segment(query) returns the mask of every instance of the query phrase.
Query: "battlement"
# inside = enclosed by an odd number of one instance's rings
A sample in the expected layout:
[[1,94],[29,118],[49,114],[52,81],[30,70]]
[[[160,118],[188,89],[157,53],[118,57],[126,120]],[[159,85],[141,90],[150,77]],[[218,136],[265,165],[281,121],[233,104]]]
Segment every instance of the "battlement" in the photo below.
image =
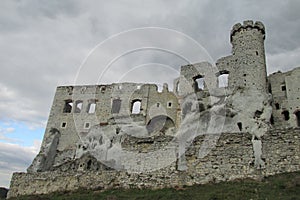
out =
[[[148,83],[114,83],[106,85],[62,86],[57,87],[40,151],[25,174],[15,173],[12,178],[9,197],[14,197],[26,194],[36,194],[85,188],[114,188],[145,187],[154,188],[181,185],[190,185],[215,181],[225,181],[243,178],[252,178],[290,171],[300,170],[299,157],[299,134],[300,120],[299,100],[300,94],[299,78],[300,68],[289,72],[273,74],[267,79],[264,42],[266,29],[262,23],[249,20],[234,25],[231,32],[232,54],[218,60],[215,67],[211,63],[203,62],[182,66],[179,77],[174,80],[173,91],[168,89],[168,85],[164,84],[162,90],[158,89],[157,85]],[[269,131],[271,127],[286,129]]]
[[263,23],[259,21],[256,21],[255,23],[251,20],[247,20],[243,22],[243,25],[240,23],[235,24],[232,29],[230,35],[230,40],[232,43],[232,39],[233,37],[236,33],[241,31],[242,30],[256,29],[260,31],[263,35],[264,40],[265,38],[265,28]]

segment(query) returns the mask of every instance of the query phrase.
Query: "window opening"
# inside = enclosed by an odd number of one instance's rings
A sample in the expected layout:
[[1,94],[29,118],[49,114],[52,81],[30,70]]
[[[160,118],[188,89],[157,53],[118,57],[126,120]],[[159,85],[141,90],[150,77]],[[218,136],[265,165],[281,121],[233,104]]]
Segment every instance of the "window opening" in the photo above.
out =
[[219,85],[217,86],[222,87],[228,87],[228,78],[229,74],[220,74],[222,75],[218,76],[218,83]]
[[73,105],[73,104],[72,100],[65,100],[65,105],[63,111],[65,113],[71,113]]
[[87,121],[84,125],[85,130],[86,129],[89,129],[90,127],[90,123],[88,122]]
[[271,115],[270,120],[271,125],[274,125],[274,119],[273,115]]
[[82,109],[83,101],[79,100],[77,102],[76,100],[75,113],[80,113]]
[[272,88],[270,83],[268,86],[268,89],[269,93],[272,93]]
[[91,114],[94,113],[95,113],[96,109],[96,100],[90,100],[87,108],[87,113]]
[[300,127],[300,111],[298,111],[295,113],[297,122],[297,126]]
[[240,131],[242,131],[242,124],[243,123],[239,122],[237,124]]
[[61,125],[62,128],[66,128],[67,124],[66,122],[63,122]]
[[176,84],[176,90],[178,93],[180,88],[179,84],[179,80]]
[[194,80],[194,88],[196,91],[203,90],[204,88],[205,83],[204,80],[204,76],[198,75],[200,76],[195,77]]
[[141,101],[139,100],[135,100],[132,102],[131,113],[134,114],[139,114],[141,110]]
[[289,114],[290,113],[286,110],[282,112],[283,116],[284,116],[284,120],[287,121],[290,119]]
[[114,99],[112,103],[112,108],[111,112],[114,114],[119,113],[120,112],[121,104],[121,100],[119,99]]

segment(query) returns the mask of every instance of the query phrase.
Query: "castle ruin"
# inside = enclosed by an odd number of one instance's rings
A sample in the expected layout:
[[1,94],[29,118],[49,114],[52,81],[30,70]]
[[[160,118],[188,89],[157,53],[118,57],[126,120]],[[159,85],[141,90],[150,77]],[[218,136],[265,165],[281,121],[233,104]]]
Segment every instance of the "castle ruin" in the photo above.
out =
[[286,73],[276,72],[267,77],[264,43],[266,33],[264,25],[260,22],[248,21],[233,26],[230,35],[232,55],[218,59],[215,65],[205,62],[181,66],[180,77],[174,80],[173,92],[165,83],[161,92],[155,84],[133,83],[117,83],[106,85],[62,86],[57,87],[40,151],[26,173],[14,173],[9,193],[9,197],[27,194],[40,194],[58,191],[70,191],[82,188],[93,189],[124,188],[157,188],[225,181],[241,178],[257,178],[279,173],[300,170],[300,142],[299,137],[300,115],[300,85],[298,81],[300,77],[300,67]]

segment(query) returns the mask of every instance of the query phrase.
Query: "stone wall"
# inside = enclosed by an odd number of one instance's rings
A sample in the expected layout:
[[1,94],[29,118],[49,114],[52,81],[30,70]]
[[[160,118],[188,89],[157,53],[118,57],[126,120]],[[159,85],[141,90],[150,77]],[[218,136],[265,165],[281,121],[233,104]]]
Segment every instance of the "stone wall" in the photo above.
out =
[[[248,133],[222,133],[216,144],[206,156],[202,156],[198,153],[205,141],[206,135],[201,135],[196,137],[185,153],[188,169],[184,171],[177,170],[178,160],[166,167],[155,171],[139,173],[130,173],[127,171],[105,170],[99,171],[93,169],[84,171],[78,169],[65,171],[50,171],[38,173],[14,173],[12,179],[9,193],[9,197],[14,197],[29,194],[43,194],[61,191],[73,191],[81,188],[102,190],[112,188],[159,188],[198,184],[202,184],[210,182],[217,182],[245,178],[261,179],[265,176],[286,172],[296,171],[300,170],[300,129],[282,129],[278,130],[271,130],[262,137],[262,158],[265,162],[265,166],[261,167],[255,167],[255,158],[253,148],[253,137]],[[145,138],[141,139],[144,143],[138,139],[134,142],[135,146],[131,145],[133,140],[124,141],[124,148],[132,148],[136,150],[141,150],[147,146],[148,150],[162,147],[171,140],[165,136],[160,136],[163,138],[152,138],[153,141],[163,141],[160,143],[149,143],[150,137],[146,143]],[[218,137],[215,134],[208,137]]]
[[[131,111],[132,105],[132,101],[137,100],[141,101],[140,115],[144,117],[143,125],[147,124],[151,118],[160,115],[166,115],[176,124],[177,121],[178,101],[176,97],[173,93],[168,91],[167,85],[165,85],[163,91],[159,92],[157,86],[153,84],[125,83],[117,83],[119,84],[103,85],[75,86],[61,86],[57,88],[48,121],[47,128],[45,132],[45,139],[50,134],[49,131],[52,127],[58,129],[61,133],[61,139],[58,148],[59,151],[72,148],[76,148],[76,143],[79,139],[80,135],[88,132],[91,127],[101,124],[106,125],[117,123],[130,123],[134,120]],[[66,104],[71,103],[69,112],[65,110]],[[119,106],[114,105],[114,100],[119,100]],[[94,110],[90,110],[91,104],[95,104]],[[113,107],[119,107],[113,112]],[[78,108],[79,102],[83,104]],[[121,117],[123,121],[119,120]]]
[[284,73],[280,72],[280,71],[272,74],[268,77],[269,87],[270,93],[272,93],[273,99],[273,113],[272,122],[273,126],[278,127],[300,127],[300,104],[299,106],[300,98],[300,88],[299,84],[300,74],[300,67]]
[[[60,133],[59,137],[59,141],[55,148],[56,153],[52,157],[56,159],[49,161],[53,166],[61,164],[66,161],[74,159],[77,146],[82,140],[91,130],[94,126],[107,126],[109,130],[114,132],[120,126],[147,126],[155,128],[157,119],[164,118],[170,123],[166,125],[165,129],[172,127],[178,127],[180,120],[178,100],[174,93],[168,90],[168,87],[165,83],[162,91],[158,91],[158,87],[154,84],[126,83],[117,83],[119,84],[101,85],[73,86],[59,86],[56,91],[49,117],[41,149],[42,150],[32,164],[28,171],[38,171],[36,170],[46,171],[51,167],[39,166],[37,165],[44,164],[45,157],[49,157],[48,152],[43,150],[53,143],[52,139],[52,130],[55,129]],[[140,107],[138,112],[132,114],[132,108],[135,101],[140,101]],[[138,134],[140,131],[130,131]]]
[[234,88],[243,87],[254,88],[265,93],[266,89],[266,79],[267,75],[266,71],[265,50],[264,46],[265,34],[265,29],[264,25],[260,22],[255,22],[251,21],[244,21],[243,24],[238,23],[233,26],[230,36],[232,45],[232,55],[219,59],[216,64],[219,69],[221,73],[229,73],[228,82],[228,86]]
[[[232,55],[218,59],[216,65],[204,62],[181,66],[180,77],[174,81],[174,94],[165,83],[161,92],[155,84],[127,83],[119,83],[107,85],[73,86],[61,86],[57,88],[40,152],[34,160],[27,173],[14,173],[11,184],[10,197],[26,194],[38,194],[82,188],[93,189],[144,187],[156,188],[180,185],[188,185],[231,180],[239,178],[259,178],[278,173],[299,170],[299,129],[288,129],[268,131],[271,123],[275,127],[295,127],[300,125],[299,94],[299,68],[290,72],[272,74],[267,82],[264,42],[265,38],[265,27],[261,22],[246,21],[233,26],[230,36],[232,47]],[[220,84],[222,79],[227,77],[227,85]],[[139,108],[134,111],[135,104]],[[285,120],[281,119],[284,114]]]

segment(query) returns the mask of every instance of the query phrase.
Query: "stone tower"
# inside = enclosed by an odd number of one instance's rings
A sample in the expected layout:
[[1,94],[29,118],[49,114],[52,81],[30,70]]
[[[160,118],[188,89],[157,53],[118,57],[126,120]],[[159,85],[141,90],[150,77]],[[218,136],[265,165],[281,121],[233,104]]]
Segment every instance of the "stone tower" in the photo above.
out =
[[256,22],[250,21],[244,21],[243,25],[239,23],[234,25],[231,31],[230,38],[232,45],[232,57],[235,69],[232,70],[230,75],[231,75],[233,82],[228,84],[238,87],[243,87],[256,89],[262,91],[266,91],[267,81],[265,54],[264,44],[265,36],[265,28],[262,22]]
[[[177,187],[246,178],[256,179],[280,173],[300,170],[300,129],[290,129],[270,130],[272,124],[281,128],[300,126],[300,88],[299,84],[300,68],[284,73],[279,72],[271,75],[268,80],[270,90],[267,90],[267,82],[264,43],[265,29],[261,22],[245,21],[243,25],[239,23],[233,26],[230,36],[232,47],[232,54],[219,59],[216,63],[216,67],[211,63],[203,62],[181,66],[180,76],[174,82],[174,92],[168,90],[168,86],[164,84],[164,90],[158,91],[157,85],[142,83],[116,83],[105,85],[61,86],[57,88],[40,152],[25,173],[13,173],[8,198],[26,195],[35,195],[56,192],[75,191],[81,188],[91,190],[119,188],[150,188]],[[272,111],[271,101],[274,107]]]

